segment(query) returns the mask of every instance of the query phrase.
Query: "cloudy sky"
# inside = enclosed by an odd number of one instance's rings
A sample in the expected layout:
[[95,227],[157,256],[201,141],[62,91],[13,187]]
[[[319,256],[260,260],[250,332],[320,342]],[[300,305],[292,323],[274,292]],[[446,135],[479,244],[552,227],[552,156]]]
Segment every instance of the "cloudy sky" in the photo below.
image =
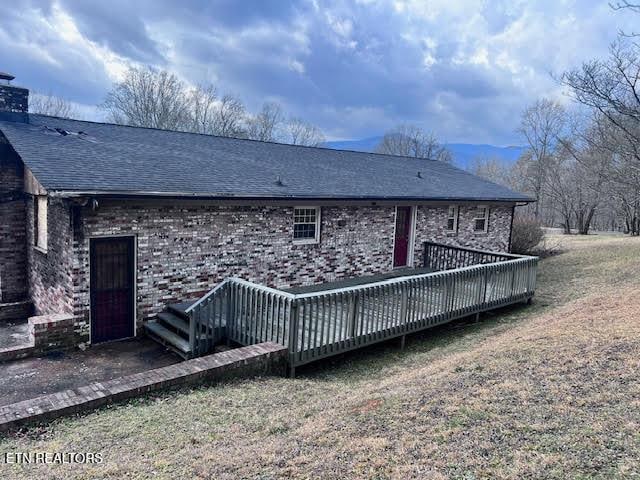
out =
[[33,90],[62,96],[76,103],[81,116],[100,120],[99,104],[114,81],[120,79],[128,64],[146,64],[171,70],[190,83],[214,83],[220,91],[237,95],[254,111],[266,100],[280,101],[287,111],[320,125],[329,139],[351,139],[377,135],[400,122],[414,123],[434,132],[444,141],[505,145],[522,143],[514,131],[522,108],[540,95],[567,101],[551,76],[588,59],[604,55],[619,29],[632,30],[635,17],[627,12],[612,12],[606,0],[509,0],[365,0],[339,1],[303,0],[295,3],[282,0],[115,0],[103,1],[75,0],[6,0],[0,19],[0,70],[16,75],[15,83]]

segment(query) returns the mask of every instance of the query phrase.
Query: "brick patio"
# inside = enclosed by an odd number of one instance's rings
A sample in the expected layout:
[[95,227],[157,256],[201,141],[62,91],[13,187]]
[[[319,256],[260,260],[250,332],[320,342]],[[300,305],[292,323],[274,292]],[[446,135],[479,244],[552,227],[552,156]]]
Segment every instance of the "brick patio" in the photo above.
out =
[[274,373],[283,374],[286,366],[286,348],[275,343],[268,342],[209,355],[164,367],[127,376],[104,382],[99,382],[80,387],[74,388],[0,407],[0,431],[12,430],[26,423],[49,420],[63,416],[93,409],[111,403],[131,398],[160,390],[215,381],[224,378]]

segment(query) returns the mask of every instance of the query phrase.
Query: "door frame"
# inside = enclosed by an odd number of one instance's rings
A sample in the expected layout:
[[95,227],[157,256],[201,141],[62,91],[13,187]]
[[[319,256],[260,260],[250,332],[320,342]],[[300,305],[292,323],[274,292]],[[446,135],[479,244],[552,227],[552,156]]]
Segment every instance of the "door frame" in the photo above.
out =
[[[415,241],[416,235],[417,206],[413,205],[396,205],[394,208],[393,231],[391,257],[391,270],[405,268],[413,266],[414,260]],[[398,207],[406,207],[410,208],[410,224],[409,239],[407,251],[407,263],[403,266],[394,266],[396,229],[397,223]]]
[[133,286],[132,293],[133,297],[132,306],[133,310],[132,335],[124,338],[100,343],[111,343],[109,342],[124,340],[128,338],[135,338],[137,335],[137,280],[137,251],[138,253],[137,236],[134,234],[122,234],[118,235],[93,235],[88,237],[88,276],[89,312],[89,344],[93,346],[92,332],[93,328],[91,290],[91,274],[92,270],[91,259],[91,244],[93,240],[100,239],[132,238],[133,242],[133,250],[132,254],[133,258]]

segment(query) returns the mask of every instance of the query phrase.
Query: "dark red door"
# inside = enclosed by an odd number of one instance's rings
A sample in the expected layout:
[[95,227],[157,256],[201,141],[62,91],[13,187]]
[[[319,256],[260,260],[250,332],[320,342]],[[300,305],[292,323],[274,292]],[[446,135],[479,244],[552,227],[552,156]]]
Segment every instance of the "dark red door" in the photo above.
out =
[[397,207],[396,212],[395,238],[394,249],[393,266],[396,267],[407,266],[410,242],[411,218],[411,207]]
[[95,238],[90,240],[90,261],[91,337],[92,343],[97,343],[131,337],[134,333],[134,286],[135,282],[134,261],[134,237]]

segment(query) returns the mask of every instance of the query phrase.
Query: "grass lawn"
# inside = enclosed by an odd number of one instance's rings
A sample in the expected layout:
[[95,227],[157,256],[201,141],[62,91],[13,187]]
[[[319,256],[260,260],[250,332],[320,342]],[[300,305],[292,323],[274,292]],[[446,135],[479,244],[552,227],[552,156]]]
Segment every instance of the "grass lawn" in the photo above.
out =
[[565,246],[566,253],[541,261],[535,305],[512,308],[483,317],[481,323],[461,322],[409,337],[406,350],[400,351],[395,341],[301,370],[298,379],[268,378],[241,381],[142,399],[75,418],[68,418],[0,441],[0,463],[6,451],[103,452],[102,465],[0,465],[1,478],[276,478],[280,477],[327,478],[640,478],[640,240],[617,236],[592,236],[585,238],[554,238]]

